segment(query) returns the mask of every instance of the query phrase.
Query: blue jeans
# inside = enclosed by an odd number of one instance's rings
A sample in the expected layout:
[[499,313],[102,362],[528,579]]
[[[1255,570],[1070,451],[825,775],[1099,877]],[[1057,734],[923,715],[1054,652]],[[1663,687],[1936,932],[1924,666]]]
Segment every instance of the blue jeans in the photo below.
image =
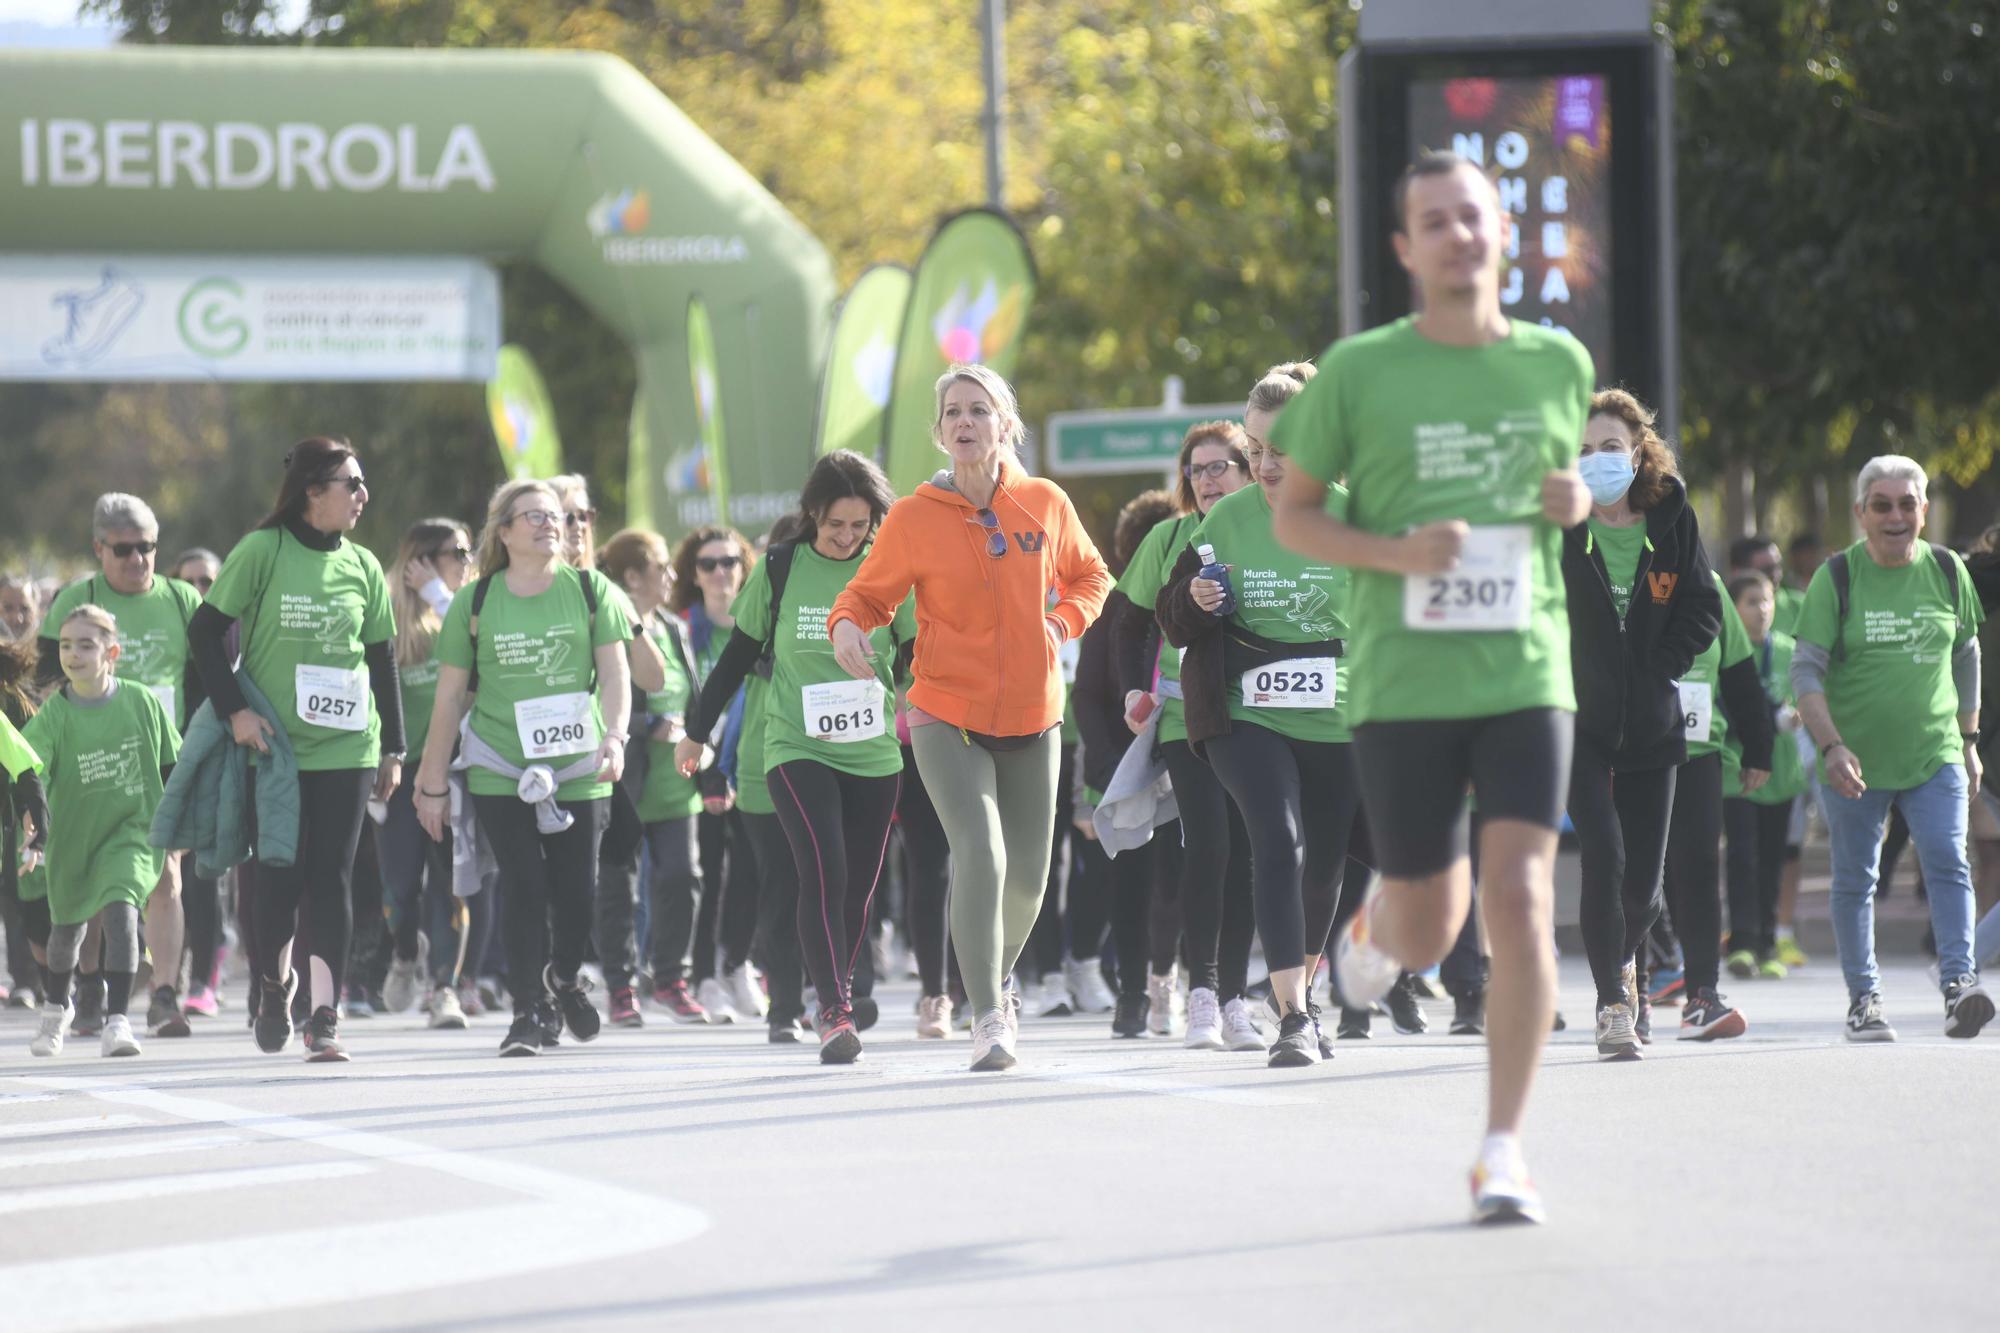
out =
[[1973,956],[1976,963],[2000,960],[2000,905],[1996,905],[1981,919],[1976,930]]
[[1963,765],[1946,764],[1921,786],[1899,791],[1869,788],[1857,800],[1844,797],[1829,784],[1818,789],[1831,843],[1832,874],[1830,911],[1850,999],[1881,989],[1875,945],[1873,900],[1877,885],[1880,850],[1891,805],[1900,809],[1908,825],[1924,876],[1942,976],[1946,983],[1976,972],[1972,957],[1974,899],[1967,850],[1969,796]]

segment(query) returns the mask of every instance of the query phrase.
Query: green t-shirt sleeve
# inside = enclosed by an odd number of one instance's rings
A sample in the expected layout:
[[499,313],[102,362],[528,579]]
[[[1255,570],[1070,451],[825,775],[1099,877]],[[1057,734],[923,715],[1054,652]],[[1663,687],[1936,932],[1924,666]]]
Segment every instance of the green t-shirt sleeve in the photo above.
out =
[[633,637],[632,627],[623,608],[624,604],[604,575],[594,570],[581,571],[582,577],[591,581],[597,602],[597,610],[592,636],[592,648],[613,644],[621,644]]
[[395,638],[394,615],[385,577],[378,560],[373,553],[358,547],[367,584],[360,641],[364,645],[389,641]]
[[1794,642],[1812,643],[1830,654],[1838,631],[1837,599],[1830,572],[1823,564],[1814,574],[1808,586],[1793,634]]
[[60,725],[58,718],[61,710],[52,702],[46,705],[30,718],[20,734],[41,761],[41,773],[45,786],[52,782],[57,768],[57,756],[60,745]]
[[1171,551],[1173,534],[1181,527],[1182,516],[1174,516],[1163,520],[1146,534],[1116,586],[1134,605],[1146,610],[1152,610],[1175,557]]
[[[771,637],[772,627],[770,584],[767,571],[769,560],[760,560],[752,570],[731,606],[730,613],[739,628],[747,635],[761,642],[766,641]],[[795,550],[791,558],[796,562],[798,555]]]
[[42,766],[41,757],[23,735],[4,715],[0,715],[0,767],[11,781],[30,769],[39,770]]
[[1340,407],[1341,382],[1348,357],[1338,342],[1324,352],[1319,360],[1321,370],[1284,408],[1273,428],[1272,444],[1314,478],[1327,484],[1347,474],[1351,449]]
[[84,601],[89,585],[89,579],[79,579],[66,585],[58,591],[44,616],[39,631],[39,637],[51,643],[59,642],[61,625],[69,613]]
[[1726,668],[1749,659],[1753,652],[1747,633],[1732,599],[1727,594],[1726,588],[1720,588],[1722,595],[1723,623],[1721,637],[1720,666]]
[[454,595],[434,643],[434,656],[440,664],[471,671],[475,660],[475,648],[470,636],[471,601],[477,584],[475,580],[466,584]]
[[265,529],[253,532],[241,540],[226,558],[208,595],[207,602],[231,620],[241,620],[270,581],[275,563],[277,539],[273,530]]

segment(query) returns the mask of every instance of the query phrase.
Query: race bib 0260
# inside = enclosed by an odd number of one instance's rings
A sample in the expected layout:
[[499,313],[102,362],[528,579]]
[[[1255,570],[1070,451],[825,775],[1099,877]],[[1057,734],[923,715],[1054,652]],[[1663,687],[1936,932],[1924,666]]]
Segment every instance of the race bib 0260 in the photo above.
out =
[[1528,628],[1531,594],[1532,531],[1526,524],[1471,528],[1457,568],[1444,574],[1406,576],[1404,618],[1408,629],[1443,631],[1519,631]]
[[1331,709],[1337,705],[1336,658],[1288,658],[1244,671],[1241,680],[1241,698],[1245,707],[1271,709]]
[[575,692],[520,701],[515,706],[517,733],[524,754],[530,761],[593,752],[598,746],[597,726],[592,709],[592,696],[587,692]]
[[1677,685],[1686,741],[1693,743],[1705,743],[1710,740],[1713,720],[1713,694],[1711,685],[1707,682],[1681,681]]
[[802,687],[803,728],[811,740],[839,744],[852,744],[886,736],[887,711],[882,687],[878,681],[871,679],[808,684]]
[[349,732],[363,732],[368,724],[368,678],[365,669],[347,669],[301,664],[295,668],[295,704],[297,716],[307,724]]

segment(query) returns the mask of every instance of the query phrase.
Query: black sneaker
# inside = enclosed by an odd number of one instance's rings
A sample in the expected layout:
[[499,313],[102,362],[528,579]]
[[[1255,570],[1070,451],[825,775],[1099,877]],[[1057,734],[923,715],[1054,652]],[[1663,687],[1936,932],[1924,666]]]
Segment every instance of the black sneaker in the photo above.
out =
[[1995,1004],[1974,975],[1967,974],[1948,984],[1943,990],[1947,1015],[1945,1034],[1953,1038],[1973,1038],[1995,1015]]
[[545,1050],[559,1047],[564,1023],[563,1016],[551,998],[546,995],[532,1004],[531,1010],[541,1030],[541,1046]]
[[1402,1035],[1419,1035],[1428,1031],[1429,1025],[1415,989],[1413,975],[1405,971],[1385,997],[1394,1029]]
[[1892,1042],[1896,1040],[1896,1034],[1881,1012],[1881,998],[1878,993],[1870,992],[1857,997],[1852,1001],[1846,1020],[1846,1038],[1855,1042]]
[[307,1023],[304,1041],[308,1062],[346,1062],[349,1058],[338,1038],[339,1014],[331,1007],[323,1006],[314,1010]]
[[1343,1006],[1336,1033],[1338,1040],[1366,1040],[1371,1038],[1372,1015],[1370,1008]]
[[850,1016],[854,1028],[857,1032],[870,1029],[878,1022],[880,1013],[879,1004],[870,996],[855,996],[852,1000]]
[[76,979],[76,1001],[70,1031],[73,1036],[92,1036],[100,1034],[103,1024],[103,1010],[106,996],[105,985],[101,974],[79,974]]
[[544,1032],[539,1016],[532,1011],[515,1016],[505,1038],[498,1049],[501,1057],[523,1057],[540,1055],[544,1044]]
[[1320,1057],[1310,1014],[1295,1011],[1286,1014],[1280,1021],[1278,1038],[1269,1049],[1267,1066],[1275,1068],[1307,1067],[1318,1063]]
[[1120,994],[1117,999],[1111,1026],[1114,1036],[1124,1038],[1145,1038],[1148,1034],[1148,1022],[1151,1004],[1149,997],[1144,994],[1128,995]]
[[1449,1030],[1450,1035],[1465,1036],[1483,1036],[1485,1005],[1484,990],[1461,993],[1453,997],[1454,1011]]
[[1308,1001],[1308,1012],[1315,1043],[1321,1061],[1329,1061],[1335,1058],[1334,1040],[1325,1033],[1321,1024],[1322,1008],[1315,1002]]
[[768,1031],[768,1039],[771,1044],[802,1044],[807,1034],[805,1024],[801,1018],[795,1017],[788,1019],[771,1021]]
[[580,975],[567,984],[557,980],[551,964],[544,972],[545,987],[553,995],[555,1006],[559,1009],[562,1022],[579,1042],[589,1042],[597,1036],[601,1028],[601,1016],[589,999],[587,993],[591,984],[588,978]]
[[293,972],[283,984],[264,978],[259,979],[256,1011],[253,1024],[255,1039],[260,1050],[272,1054],[284,1052],[292,1037],[291,1007],[293,992],[297,984],[297,973]]
[[167,1038],[191,1036],[191,1029],[182,1011],[175,992],[171,986],[162,986],[153,990],[147,1014],[147,1027],[153,1036]]

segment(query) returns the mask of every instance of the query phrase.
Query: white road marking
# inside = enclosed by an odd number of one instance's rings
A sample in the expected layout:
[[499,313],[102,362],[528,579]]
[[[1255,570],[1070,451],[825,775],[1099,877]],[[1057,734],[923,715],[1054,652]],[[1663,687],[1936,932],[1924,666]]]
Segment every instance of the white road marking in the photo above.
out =
[[1163,1096],[1242,1107],[1268,1108],[1304,1105],[1323,1099],[1309,1095],[1312,1089],[1303,1087],[1295,1091],[1268,1091],[1216,1087],[1159,1076],[1135,1074],[1046,1072],[1003,1075],[1024,1082],[1052,1082]]
[[0,1139],[48,1134],[72,1133],[137,1126],[148,1123],[140,1117],[113,1114],[109,1115],[25,1122],[0,1126]]
[[[348,1177],[372,1173],[376,1168],[368,1164],[337,1161],[273,1167],[233,1169],[47,1187],[0,1193],[0,1215],[69,1207],[148,1200],[184,1194],[312,1180]],[[0,1275],[11,1288],[11,1275],[0,1269]]]
[[0,1095],[0,1106],[49,1102],[55,1100],[55,1096],[48,1094],[15,1094],[13,1095]]
[[0,1154],[0,1169],[59,1165],[192,1152],[242,1144],[246,1141],[238,1134],[188,1136],[145,1141],[12,1154]]

